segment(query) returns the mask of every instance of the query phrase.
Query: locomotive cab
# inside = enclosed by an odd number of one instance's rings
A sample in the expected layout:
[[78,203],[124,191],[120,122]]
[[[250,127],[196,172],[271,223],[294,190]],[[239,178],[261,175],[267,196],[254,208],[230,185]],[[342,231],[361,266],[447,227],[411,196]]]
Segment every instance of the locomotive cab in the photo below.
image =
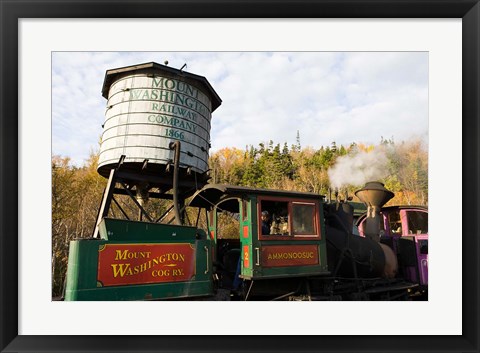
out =
[[[323,197],[317,194],[250,188],[226,185],[211,184],[206,186],[195,194],[189,206],[205,207],[208,212],[208,228],[211,239],[215,243],[213,258],[218,280],[218,287],[227,289],[239,289],[245,297],[280,296],[296,291],[305,277],[329,274],[326,253],[326,243],[323,216]],[[225,224],[225,218],[230,218],[230,224]],[[236,288],[239,277],[241,286]],[[261,219],[267,212],[268,218]]]

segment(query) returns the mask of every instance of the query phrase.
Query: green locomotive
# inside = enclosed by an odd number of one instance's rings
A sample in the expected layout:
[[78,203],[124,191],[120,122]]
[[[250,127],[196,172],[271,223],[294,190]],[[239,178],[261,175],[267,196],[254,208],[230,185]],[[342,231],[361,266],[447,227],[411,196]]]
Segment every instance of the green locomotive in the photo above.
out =
[[[339,300],[389,298],[393,295],[405,299],[417,285],[399,277],[397,258],[390,248],[375,240],[352,234],[353,208],[346,202],[326,203],[322,196],[316,194],[212,184],[208,184],[194,194],[188,206],[206,212],[207,231],[189,226],[104,218],[100,221],[98,238],[76,240],[71,243],[66,294],[65,300],[146,300],[196,298],[212,300]],[[224,239],[217,217],[226,213],[237,228],[237,237]],[[271,216],[267,232],[262,225],[262,215],[266,210]]]

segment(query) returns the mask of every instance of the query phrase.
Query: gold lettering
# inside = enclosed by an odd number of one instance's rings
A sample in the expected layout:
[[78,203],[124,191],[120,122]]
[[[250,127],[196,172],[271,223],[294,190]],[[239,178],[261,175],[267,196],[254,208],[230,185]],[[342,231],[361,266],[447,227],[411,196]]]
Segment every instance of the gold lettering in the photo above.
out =
[[115,259],[116,261],[129,259],[146,258],[150,258],[150,256],[151,252],[132,252],[128,250],[116,250],[115,255]]
[[172,274],[174,276],[179,276],[184,275],[184,273],[183,269],[173,269]]
[[161,264],[167,262],[174,261],[181,262],[185,262],[185,255],[180,253],[167,253],[162,255],[161,255],[153,259],[154,264]]
[[116,255],[115,260],[125,260],[127,255],[127,251],[129,250],[124,250],[123,252],[120,250],[116,250]]
[[281,253],[279,252],[273,253],[269,253],[267,259],[270,260],[278,260],[299,259],[313,259],[314,257],[314,252],[308,252],[304,251],[306,252],[285,252]]
[[166,269],[159,269],[161,270],[156,270],[152,271],[152,277],[159,277],[170,276],[170,270]]
[[121,276],[119,277],[124,277],[127,272],[127,271],[129,268],[131,272],[130,265],[131,264],[111,264],[113,271],[113,275],[115,279],[119,274]]

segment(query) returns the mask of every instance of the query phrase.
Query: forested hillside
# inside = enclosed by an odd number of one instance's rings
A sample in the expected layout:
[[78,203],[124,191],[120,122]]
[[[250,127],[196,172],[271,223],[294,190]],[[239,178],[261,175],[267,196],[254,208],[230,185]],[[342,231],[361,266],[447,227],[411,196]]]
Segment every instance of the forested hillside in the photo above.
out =
[[[333,144],[316,149],[301,146],[299,136],[296,144],[291,146],[284,145],[272,141],[254,146],[247,146],[244,151],[236,148],[224,148],[212,154],[210,158],[210,183],[223,183],[264,188],[304,191],[328,195],[332,189],[336,188],[343,194],[354,195],[354,191],[362,187],[366,181],[377,180],[384,182],[386,187],[395,193],[395,197],[387,204],[407,204],[428,205],[428,148],[419,140],[399,143],[389,140],[382,139],[378,145],[366,145],[359,143],[353,143],[347,146]],[[61,296],[64,287],[68,255],[68,242],[75,238],[91,237],[106,180],[96,172],[98,159],[98,155],[92,154],[83,167],[72,166],[68,157],[52,156],[52,296]],[[148,206],[149,212],[160,217],[165,209],[161,201],[153,200]],[[123,205],[128,212],[135,212],[135,208],[127,202]]]
[[286,145],[275,144],[271,141],[267,144],[260,143],[258,147],[248,146],[245,151],[234,148],[224,148],[210,156],[211,183],[226,183],[238,185],[312,192],[327,195],[330,188],[338,188],[350,195],[367,181],[378,180],[384,182],[386,187],[397,194],[390,204],[428,204],[428,149],[419,141],[396,144],[391,140],[383,140],[377,145],[368,145],[352,143],[348,146],[338,146],[334,143],[330,146],[315,149],[308,147],[302,149],[299,143],[290,147]]

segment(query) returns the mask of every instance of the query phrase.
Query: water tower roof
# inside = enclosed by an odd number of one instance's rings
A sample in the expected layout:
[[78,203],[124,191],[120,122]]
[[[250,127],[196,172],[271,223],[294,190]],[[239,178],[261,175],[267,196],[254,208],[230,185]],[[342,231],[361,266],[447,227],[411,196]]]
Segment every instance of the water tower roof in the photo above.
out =
[[170,76],[177,77],[184,77],[191,80],[197,81],[200,85],[204,87],[211,97],[212,107],[212,112],[219,107],[222,102],[221,98],[218,95],[205,77],[201,76],[153,62],[149,63],[147,63],[112,69],[106,71],[105,77],[102,89],[102,95],[104,98],[108,98],[108,92],[112,83],[116,81],[118,78],[129,75],[135,72],[142,72],[149,73],[156,72],[169,74]]

